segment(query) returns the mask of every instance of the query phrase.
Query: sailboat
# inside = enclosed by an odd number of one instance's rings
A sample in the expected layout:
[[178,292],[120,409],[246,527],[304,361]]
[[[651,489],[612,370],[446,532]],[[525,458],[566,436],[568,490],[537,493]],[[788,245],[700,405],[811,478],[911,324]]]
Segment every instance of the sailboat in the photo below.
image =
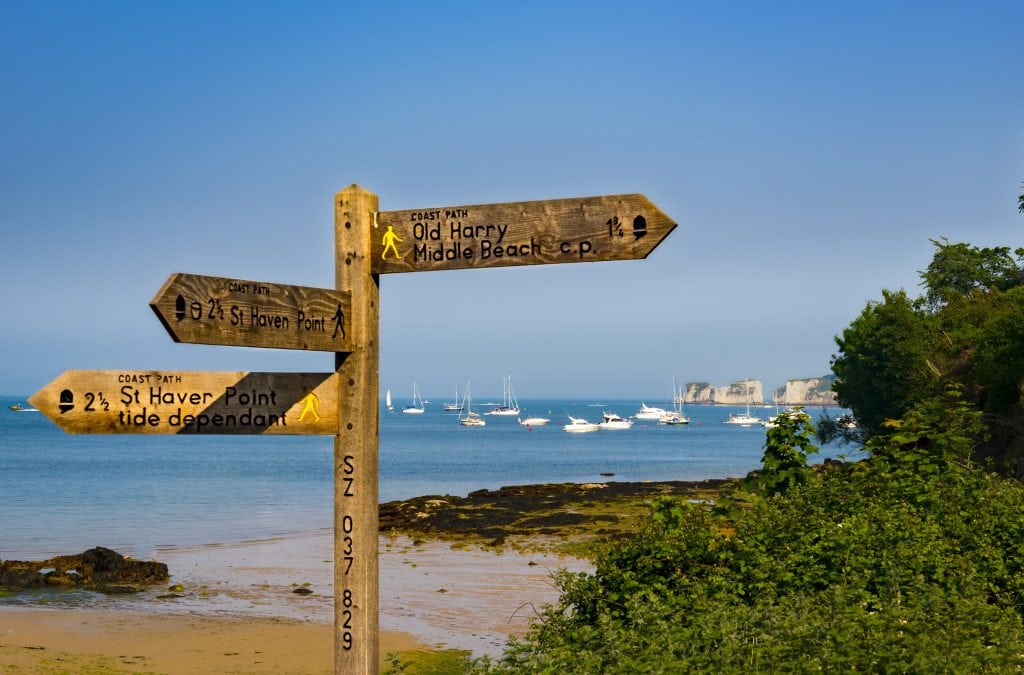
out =
[[489,411],[485,413],[487,415],[516,416],[520,414],[520,410],[511,383],[511,377],[507,376],[503,380],[503,400],[502,405],[494,407]]
[[675,377],[673,377],[673,410],[664,412],[660,419],[660,423],[668,425],[685,425],[690,422],[690,418],[686,415],[682,406],[683,398],[682,387],[677,386]]
[[470,393],[470,383],[467,379],[466,391],[464,399],[460,408],[459,423],[464,426],[477,427],[481,427],[486,425],[485,420],[477,413],[472,410],[472,405]]
[[421,414],[425,412],[424,402],[414,380],[413,385],[413,391],[412,404],[403,408],[402,412],[409,414]]
[[386,391],[385,400],[385,405],[388,412],[394,412],[394,407],[392,403],[391,394],[389,387]]
[[725,423],[746,427],[760,424],[762,420],[759,417],[751,415],[750,405],[751,403],[751,392],[749,384],[746,384],[747,390],[747,395],[746,410],[745,414],[731,414]]
[[459,402],[459,398],[458,389],[456,385],[455,391],[455,395],[452,403],[445,403],[443,406],[443,410],[446,412],[460,412],[463,410],[464,404]]

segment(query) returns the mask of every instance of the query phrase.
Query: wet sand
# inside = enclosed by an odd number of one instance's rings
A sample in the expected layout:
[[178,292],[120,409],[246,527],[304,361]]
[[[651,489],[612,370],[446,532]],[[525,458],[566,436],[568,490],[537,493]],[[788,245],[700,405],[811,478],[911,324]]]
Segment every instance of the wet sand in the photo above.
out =
[[[79,672],[95,664],[102,671],[186,673],[207,672],[330,672],[332,666],[333,576],[333,537],[330,530],[238,544],[157,549],[152,557],[168,564],[172,578],[168,585],[180,584],[183,588],[173,593],[162,587],[131,596],[102,596],[90,593],[54,594],[0,605],[0,672]],[[408,537],[380,537],[381,655],[422,646],[465,649],[477,654],[498,654],[508,636],[523,633],[539,607],[558,598],[549,576],[555,568],[589,569],[587,562],[546,555],[524,555],[515,552],[454,548],[450,543],[436,540],[415,544]],[[293,593],[298,587],[313,591],[306,596]]]

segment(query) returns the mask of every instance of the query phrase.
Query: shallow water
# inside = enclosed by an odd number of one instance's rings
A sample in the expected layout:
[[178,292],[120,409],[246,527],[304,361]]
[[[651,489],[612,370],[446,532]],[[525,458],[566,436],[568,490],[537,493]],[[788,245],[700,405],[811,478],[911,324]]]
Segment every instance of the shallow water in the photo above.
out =
[[[231,543],[331,528],[333,513],[333,440],[329,437],[67,435],[40,413],[10,411],[7,406],[18,399],[0,399],[0,559],[41,559],[102,545],[138,557],[151,557],[158,548]],[[764,435],[760,427],[743,428],[722,424],[735,407],[689,406],[692,424],[680,427],[637,423],[632,429],[577,435],[561,431],[568,415],[598,421],[604,409],[630,416],[639,407],[640,401],[521,401],[524,414],[551,414],[551,425],[529,428],[517,424],[514,417],[487,417],[486,428],[460,427],[455,415],[441,412],[441,403],[431,403],[423,415],[382,412],[380,419],[380,500],[386,501],[430,494],[465,495],[480,488],[547,482],[686,480],[740,476],[760,465]],[[836,456],[842,450],[830,448],[820,456]],[[764,417],[775,410],[759,409]]]

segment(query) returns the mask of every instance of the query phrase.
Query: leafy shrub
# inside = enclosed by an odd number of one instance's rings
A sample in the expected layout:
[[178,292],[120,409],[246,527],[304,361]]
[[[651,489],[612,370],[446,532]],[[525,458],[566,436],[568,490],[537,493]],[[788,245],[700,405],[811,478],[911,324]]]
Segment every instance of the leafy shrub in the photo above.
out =
[[480,660],[473,667],[485,672],[598,673],[737,672],[788,670],[999,672],[1024,667],[1024,485],[980,471],[968,461],[982,429],[979,414],[954,390],[913,409],[872,442],[872,460],[813,471],[802,463],[810,449],[797,443],[809,423],[802,421],[767,440],[765,469],[724,507],[714,508],[665,497],[655,503],[645,532],[598,558],[594,574],[563,572],[556,578],[563,595],[523,641],[513,642],[500,661]]

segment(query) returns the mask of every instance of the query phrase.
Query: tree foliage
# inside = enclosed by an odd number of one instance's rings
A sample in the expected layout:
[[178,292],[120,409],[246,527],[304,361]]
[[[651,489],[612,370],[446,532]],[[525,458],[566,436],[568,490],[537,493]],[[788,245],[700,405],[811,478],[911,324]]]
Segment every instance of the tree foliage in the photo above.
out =
[[913,300],[903,291],[883,291],[882,302],[869,302],[860,315],[836,339],[838,350],[832,361],[838,402],[851,408],[867,437],[884,431],[885,420],[902,417],[911,407],[940,393],[949,384],[960,385],[965,396],[985,412],[991,440],[979,447],[979,456],[991,457],[1008,471],[1020,471],[1024,447],[1024,248],[995,247],[985,248],[942,240],[931,240],[936,249],[932,261],[921,275],[926,294]]
[[840,353],[832,359],[832,369],[836,376],[834,387],[840,403],[853,409],[858,422],[869,434],[879,431],[886,419],[898,416],[915,402],[933,391],[938,386],[934,371],[928,365],[937,337],[937,330],[932,317],[917,310],[912,300],[902,291],[883,291],[883,302],[871,302],[836,340]]
[[936,248],[932,261],[921,275],[928,302],[935,307],[942,305],[959,296],[969,296],[975,292],[986,292],[994,289],[1003,291],[1024,283],[1024,248],[1018,248],[1012,252],[1009,247],[980,248],[964,243],[950,243],[946,238],[939,240],[930,240]]

